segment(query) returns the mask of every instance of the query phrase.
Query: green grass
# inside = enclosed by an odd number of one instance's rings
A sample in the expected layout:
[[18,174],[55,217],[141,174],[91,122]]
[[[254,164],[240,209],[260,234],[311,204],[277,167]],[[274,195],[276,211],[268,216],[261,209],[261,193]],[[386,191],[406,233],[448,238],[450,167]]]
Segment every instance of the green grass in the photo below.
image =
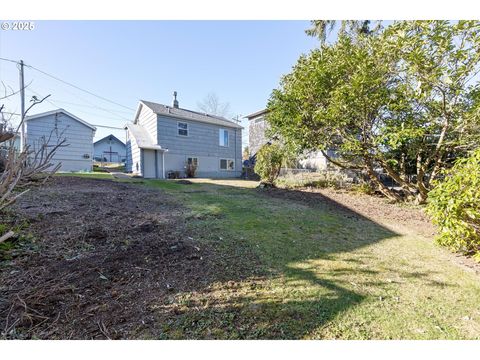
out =
[[244,278],[239,273],[228,281],[212,284],[213,289],[178,295],[176,301],[184,315],[174,321],[166,331],[166,337],[274,338],[411,339],[449,339],[480,338],[480,312],[477,304],[480,299],[480,279],[452,262],[452,255],[434,245],[430,239],[395,233],[376,223],[365,218],[357,220],[328,209],[323,205],[309,206],[291,201],[261,196],[256,190],[222,185],[208,184],[179,185],[172,182],[150,180],[146,183],[165,190],[191,209],[190,231],[204,241],[229,254],[242,254],[229,265],[235,269],[236,261],[249,262],[248,257],[258,259],[251,264],[261,269],[264,275]]
[[244,184],[251,188],[255,183],[238,181],[209,182],[201,183],[199,179],[193,185],[181,185],[171,181],[145,180],[141,186],[151,186],[165,191],[173,196],[191,212],[186,215],[189,233],[198,241],[215,248],[221,258],[224,268],[217,281],[193,291],[173,295],[168,303],[159,302],[152,306],[159,314],[172,311],[177,314],[162,324],[162,338],[219,338],[408,339],[480,339],[480,279],[477,275],[462,268],[452,260],[453,255],[435,245],[432,240],[406,233],[396,233],[369,219],[348,217],[343,213],[327,208],[324,204],[308,205],[290,200],[264,196],[255,189],[240,187]]
[[102,179],[114,179],[112,175],[109,173],[104,172],[100,171],[99,172],[93,171],[93,172],[86,173],[88,172],[83,173],[77,172],[79,173],[58,173],[54,175],[57,176],[71,176],[87,178]]

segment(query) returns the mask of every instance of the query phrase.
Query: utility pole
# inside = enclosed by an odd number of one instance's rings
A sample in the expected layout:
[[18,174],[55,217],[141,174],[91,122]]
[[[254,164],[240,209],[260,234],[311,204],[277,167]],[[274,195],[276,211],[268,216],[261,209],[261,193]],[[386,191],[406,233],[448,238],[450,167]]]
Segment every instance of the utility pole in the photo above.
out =
[[20,70],[19,68],[20,74],[20,88],[21,110],[21,128],[20,147],[20,151],[24,151],[25,145],[26,145],[25,132],[25,122],[24,124],[25,116],[25,96],[24,75],[24,64],[23,60],[20,60]]

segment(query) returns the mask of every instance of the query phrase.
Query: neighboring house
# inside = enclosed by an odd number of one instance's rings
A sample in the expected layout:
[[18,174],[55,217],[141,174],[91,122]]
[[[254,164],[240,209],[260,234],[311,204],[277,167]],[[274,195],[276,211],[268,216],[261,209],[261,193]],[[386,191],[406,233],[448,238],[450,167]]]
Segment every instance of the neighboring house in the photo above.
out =
[[[265,118],[268,112],[267,108],[245,116],[249,121],[249,146],[250,156],[255,159],[256,154],[262,146],[270,141],[266,134],[269,126]],[[316,170],[324,170],[328,168],[329,164],[326,158],[319,150],[315,152],[311,152],[298,158],[298,163],[301,168]],[[331,157],[335,157],[335,152],[329,149],[326,154]]]
[[266,135],[266,130],[268,129],[268,125],[265,119],[265,116],[269,110],[265,109],[256,112],[249,115],[245,116],[249,121],[249,148],[250,156],[255,156],[262,146],[268,142],[270,142]]
[[126,160],[126,145],[114,135],[110,134],[94,143],[94,157],[95,161],[101,162],[118,163],[124,163]]
[[56,152],[52,160],[53,165],[61,163],[60,171],[68,172],[81,171],[91,171],[93,163],[93,139],[96,129],[95,127],[85,121],[63,109],[60,109],[25,117],[25,131],[26,143],[33,150],[38,150],[41,145],[44,141],[48,141],[48,146],[52,147],[58,144],[62,139],[66,139],[65,146],[59,147]]
[[217,178],[241,176],[242,168],[242,127],[234,122],[222,117],[184,109],[179,107],[175,92],[172,106],[145,101],[140,101],[133,123],[127,124],[127,154],[126,169],[134,174],[148,178],[166,178],[170,172],[179,172],[181,176],[185,176],[185,168],[188,163],[192,163],[197,166],[196,176]]

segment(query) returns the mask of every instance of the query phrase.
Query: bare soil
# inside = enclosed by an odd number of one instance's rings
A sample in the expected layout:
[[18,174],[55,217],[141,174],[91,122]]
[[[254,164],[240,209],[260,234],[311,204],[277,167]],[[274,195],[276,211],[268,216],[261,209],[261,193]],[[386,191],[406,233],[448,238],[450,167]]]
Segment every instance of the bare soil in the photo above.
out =
[[31,192],[20,200],[14,210],[18,218],[27,219],[33,240],[30,248],[1,269],[0,274],[0,331],[3,338],[43,338],[80,339],[103,338],[134,338],[146,333],[155,334],[156,323],[149,309],[153,302],[167,302],[172,294],[206,285],[218,271],[212,257],[212,251],[198,245],[185,231],[184,209],[164,192],[136,185],[100,180],[69,177],[57,177],[46,186]]
[[[163,326],[178,315],[176,306],[167,306],[174,303],[176,294],[199,291],[208,292],[211,285],[220,281],[233,284],[240,279],[259,275],[254,254],[227,254],[199,240],[203,234],[191,233],[188,226],[189,210],[166,192],[134,184],[75,177],[56,177],[43,187],[35,189],[20,199],[13,209],[16,217],[15,222],[27,221],[28,246],[22,248],[14,258],[0,265],[0,337],[10,339],[36,338],[45,339],[97,339],[162,338]],[[337,211],[345,211],[345,216],[365,216],[385,224],[431,237],[435,229],[419,208],[403,207],[389,203],[381,198],[325,189],[306,189],[299,191],[276,189],[257,190],[261,196],[278,197],[309,204],[321,203]]]

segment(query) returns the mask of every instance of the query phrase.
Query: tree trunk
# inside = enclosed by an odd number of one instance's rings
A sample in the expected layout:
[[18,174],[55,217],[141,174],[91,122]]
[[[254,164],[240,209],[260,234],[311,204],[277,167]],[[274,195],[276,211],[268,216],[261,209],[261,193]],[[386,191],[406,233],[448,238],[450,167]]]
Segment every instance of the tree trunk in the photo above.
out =
[[378,187],[379,191],[383,194],[389,199],[393,201],[398,202],[402,200],[402,198],[397,194],[384,185],[378,178],[369,159],[365,159],[365,167],[367,174],[373,183]]
[[428,196],[428,190],[425,185],[424,182],[425,171],[424,166],[422,163],[422,158],[420,154],[417,154],[417,183],[418,193],[416,197],[416,203],[419,204],[424,204]]
[[386,171],[389,176],[393,178],[403,189],[408,195],[414,196],[417,190],[414,186],[404,179],[399,176],[385,161],[381,161],[381,163],[383,167]]

